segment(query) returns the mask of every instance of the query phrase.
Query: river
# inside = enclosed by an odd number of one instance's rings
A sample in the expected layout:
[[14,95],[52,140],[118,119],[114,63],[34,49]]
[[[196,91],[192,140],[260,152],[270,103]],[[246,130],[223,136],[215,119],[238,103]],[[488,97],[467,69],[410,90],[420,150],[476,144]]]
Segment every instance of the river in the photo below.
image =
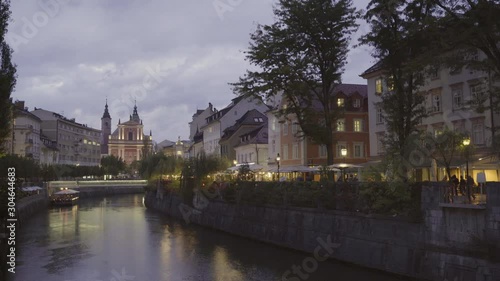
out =
[[[312,255],[273,246],[201,227],[171,218],[145,208],[142,195],[125,195],[81,200],[77,206],[52,208],[34,216],[24,225],[17,237],[18,245],[16,273],[10,275],[10,280],[19,281],[197,281],[291,280],[346,281],[356,280],[384,281],[407,280],[402,278],[330,260],[316,263],[309,263],[307,271],[300,267],[306,258],[311,260]],[[282,279],[287,271],[289,279]]]

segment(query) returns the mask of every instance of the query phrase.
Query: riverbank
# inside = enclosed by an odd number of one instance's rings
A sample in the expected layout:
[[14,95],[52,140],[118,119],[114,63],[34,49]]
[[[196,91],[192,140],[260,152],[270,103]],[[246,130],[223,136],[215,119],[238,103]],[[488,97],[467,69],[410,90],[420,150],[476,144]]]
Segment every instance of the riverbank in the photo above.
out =
[[72,189],[76,190],[80,192],[79,194],[80,198],[98,197],[105,196],[115,195],[128,194],[142,194],[144,191],[144,187],[140,186],[83,186],[81,187],[73,187]]
[[38,194],[32,195],[21,199],[17,202],[16,207],[17,220],[21,227],[27,220],[35,214],[44,210],[47,209],[50,204],[50,201],[45,190],[43,190]]
[[488,206],[483,209],[444,208],[436,198],[440,198],[439,186],[428,185],[422,188],[422,205],[424,220],[420,223],[411,223],[401,219],[375,216],[341,211],[328,211],[316,209],[267,206],[251,206],[220,201],[209,201],[197,210],[184,205],[178,196],[169,194],[146,193],[145,203],[147,207],[185,221],[264,242],[309,253],[313,253],[318,244],[318,239],[330,239],[339,246],[330,257],[334,259],[366,267],[415,278],[419,280],[474,280],[479,281],[500,280],[500,270],[498,245],[500,245],[500,231],[498,227],[498,218],[500,218],[500,186],[488,186]]

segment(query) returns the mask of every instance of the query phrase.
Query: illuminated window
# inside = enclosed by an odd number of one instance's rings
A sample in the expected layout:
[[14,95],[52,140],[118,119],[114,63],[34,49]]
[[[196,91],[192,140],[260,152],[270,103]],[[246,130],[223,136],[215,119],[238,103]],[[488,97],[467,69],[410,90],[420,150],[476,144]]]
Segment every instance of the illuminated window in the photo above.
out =
[[344,107],[345,101],[345,99],[343,98],[338,98],[337,101],[337,106],[340,107]]
[[362,132],[363,128],[362,127],[362,119],[354,119],[353,124],[353,128],[355,132]]
[[339,119],[337,122],[337,131],[345,131],[345,119]]
[[375,80],[375,93],[378,94],[382,94],[383,89],[382,84],[382,80],[383,79],[379,78]]
[[390,76],[387,80],[387,87],[388,91],[394,91],[394,80],[393,76]]

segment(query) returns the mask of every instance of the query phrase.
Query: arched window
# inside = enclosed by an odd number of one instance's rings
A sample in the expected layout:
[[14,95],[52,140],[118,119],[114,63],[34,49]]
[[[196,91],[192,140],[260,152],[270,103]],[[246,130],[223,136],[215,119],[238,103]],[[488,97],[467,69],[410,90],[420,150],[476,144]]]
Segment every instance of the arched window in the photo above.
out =
[[133,133],[130,131],[129,130],[128,136],[128,140],[133,140]]

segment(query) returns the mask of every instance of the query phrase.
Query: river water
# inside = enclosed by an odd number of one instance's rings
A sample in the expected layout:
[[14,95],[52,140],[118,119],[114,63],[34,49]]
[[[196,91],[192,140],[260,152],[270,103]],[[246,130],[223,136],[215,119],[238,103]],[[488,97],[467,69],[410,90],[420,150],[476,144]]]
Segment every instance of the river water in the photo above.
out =
[[[178,281],[201,281],[288,280],[349,281],[353,280],[388,281],[407,279],[333,261],[311,262],[312,255],[280,248],[190,224],[163,215],[144,208],[142,195],[126,195],[82,200],[77,206],[53,208],[34,216],[20,231],[16,239],[18,240],[16,274],[10,274],[10,280],[19,281]],[[307,271],[299,266],[308,258]],[[288,278],[282,278],[288,270]]]

